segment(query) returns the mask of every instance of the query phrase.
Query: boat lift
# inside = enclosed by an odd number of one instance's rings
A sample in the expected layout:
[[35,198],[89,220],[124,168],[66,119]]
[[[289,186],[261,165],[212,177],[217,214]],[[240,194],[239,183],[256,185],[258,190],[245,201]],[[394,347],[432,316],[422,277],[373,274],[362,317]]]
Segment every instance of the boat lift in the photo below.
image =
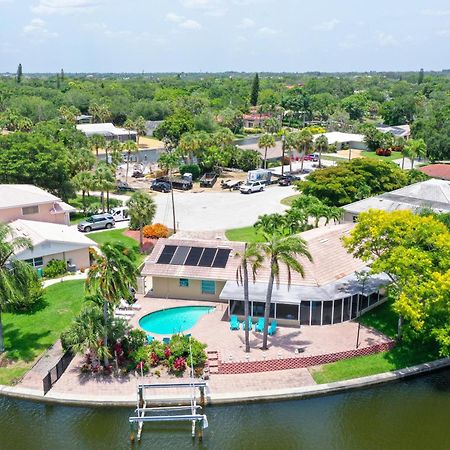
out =
[[[206,381],[202,380],[195,381],[194,372],[191,343],[189,338],[190,364],[190,377],[188,381],[176,383],[159,383],[151,384],[139,383],[137,389],[137,406],[134,416],[129,417],[130,426],[132,427],[130,437],[131,442],[135,441],[136,424],[137,426],[137,441],[141,440],[143,426],[145,422],[159,422],[188,421],[192,421],[192,437],[195,438],[197,427],[199,440],[203,439],[203,429],[208,428],[208,422],[205,414],[200,414],[198,410],[202,410],[205,405],[205,391],[207,386]],[[145,389],[159,389],[182,388],[190,388],[190,405],[173,406],[147,407],[147,400],[145,394]],[[198,406],[196,391],[198,387],[200,395],[200,403]]]

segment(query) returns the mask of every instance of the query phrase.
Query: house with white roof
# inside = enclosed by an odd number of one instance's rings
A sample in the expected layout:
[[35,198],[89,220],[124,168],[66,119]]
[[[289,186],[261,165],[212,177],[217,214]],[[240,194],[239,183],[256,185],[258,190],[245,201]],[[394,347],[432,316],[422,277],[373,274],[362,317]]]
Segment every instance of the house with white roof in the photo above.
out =
[[111,123],[82,123],[75,126],[80,131],[84,133],[87,137],[91,137],[95,135],[100,135],[104,137],[106,141],[119,140],[117,141],[124,142],[129,140],[136,141],[137,137],[137,132],[133,130],[128,130],[124,128],[118,127]]
[[7,223],[17,219],[24,219],[34,221],[70,225],[70,212],[74,212],[76,209],[61,200],[61,199],[36,186],[25,184],[0,184],[0,222]]
[[93,247],[97,244],[74,228],[65,225],[18,219],[9,224],[14,237],[24,237],[30,239],[33,248],[27,249],[23,249],[14,255],[16,258],[30,263],[34,268],[44,268],[48,262],[54,259],[59,260],[63,260],[75,270],[84,269],[88,268],[90,264],[89,248]]
[[347,133],[334,131],[321,134],[314,135],[314,141],[316,141],[319,136],[323,135],[327,138],[330,145],[336,145],[337,151],[341,150],[344,146],[348,146],[351,149],[364,150],[368,150],[367,144],[365,142],[365,138],[363,134]]
[[405,210],[410,210],[414,212],[424,208],[430,208],[438,213],[446,213],[450,212],[450,182],[446,180],[434,179],[416,183],[399,189],[376,196],[367,198],[344,206],[343,208],[345,212],[343,220],[346,222],[355,222],[360,213],[372,209],[388,211]]

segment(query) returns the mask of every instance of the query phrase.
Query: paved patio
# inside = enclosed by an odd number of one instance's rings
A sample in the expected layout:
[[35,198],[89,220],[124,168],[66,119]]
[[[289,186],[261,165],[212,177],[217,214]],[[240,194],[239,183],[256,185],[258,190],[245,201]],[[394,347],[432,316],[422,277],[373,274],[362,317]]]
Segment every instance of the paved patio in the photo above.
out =
[[[350,322],[331,326],[295,328],[279,327],[275,336],[269,338],[269,348],[266,352],[261,350],[262,333],[251,332],[251,352],[248,356],[244,351],[244,331],[230,331],[226,310],[227,304],[209,302],[174,300],[139,296],[138,302],[142,307],[130,321],[130,325],[138,327],[139,319],[148,313],[162,309],[190,305],[211,305],[217,307],[214,311],[201,317],[197,323],[189,332],[199,340],[208,344],[207,351],[219,351],[220,359],[225,362],[250,361],[260,361],[299,356],[294,351],[299,348],[303,349],[301,356],[310,356],[351,350],[355,348],[357,329],[357,324]],[[52,392],[59,395],[70,394],[79,394],[97,396],[135,396],[137,383],[143,381],[148,383],[166,381],[177,382],[162,370],[161,377],[152,375],[142,378],[137,373],[118,378],[86,375],[80,373],[79,367],[83,358],[77,355],[66,371],[53,387]],[[277,388],[301,387],[315,384],[307,368],[299,368],[269,372],[234,374],[213,374],[208,382],[210,392],[217,394],[230,394],[242,392],[265,391]],[[362,326],[360,332],[360,346],[364,347],[389,341],[388,337]],[[187,393],[181,389],[173,389],[170,396],[177,397]],[[162,393],[149,391],[148,394],[156,397]],[[156,338],[164,337],[154,334]]]

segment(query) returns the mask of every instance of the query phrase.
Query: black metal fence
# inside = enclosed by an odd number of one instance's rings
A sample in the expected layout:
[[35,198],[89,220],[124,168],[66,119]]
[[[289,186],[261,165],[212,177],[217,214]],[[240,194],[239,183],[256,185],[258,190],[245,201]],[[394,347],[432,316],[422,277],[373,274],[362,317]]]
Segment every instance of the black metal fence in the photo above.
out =
[[48,374],[43,378],[43,384],[44,396],[51,389],[53,385],[62,375],[74,357],[74,354],[68,350],[61,358],[58,362],[53,368],[49,370]]

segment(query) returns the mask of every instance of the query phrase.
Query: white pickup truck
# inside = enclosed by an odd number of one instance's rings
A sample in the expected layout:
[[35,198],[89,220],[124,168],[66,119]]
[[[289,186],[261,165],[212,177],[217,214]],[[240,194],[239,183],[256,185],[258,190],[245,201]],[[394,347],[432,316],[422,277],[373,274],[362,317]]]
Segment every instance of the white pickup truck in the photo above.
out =
[[246,183],[241,185],[239,189],[241,193],[247,194],[255,192],[260,192],[264,190],[265,184],[264,182],[260,181],[247,181]]

